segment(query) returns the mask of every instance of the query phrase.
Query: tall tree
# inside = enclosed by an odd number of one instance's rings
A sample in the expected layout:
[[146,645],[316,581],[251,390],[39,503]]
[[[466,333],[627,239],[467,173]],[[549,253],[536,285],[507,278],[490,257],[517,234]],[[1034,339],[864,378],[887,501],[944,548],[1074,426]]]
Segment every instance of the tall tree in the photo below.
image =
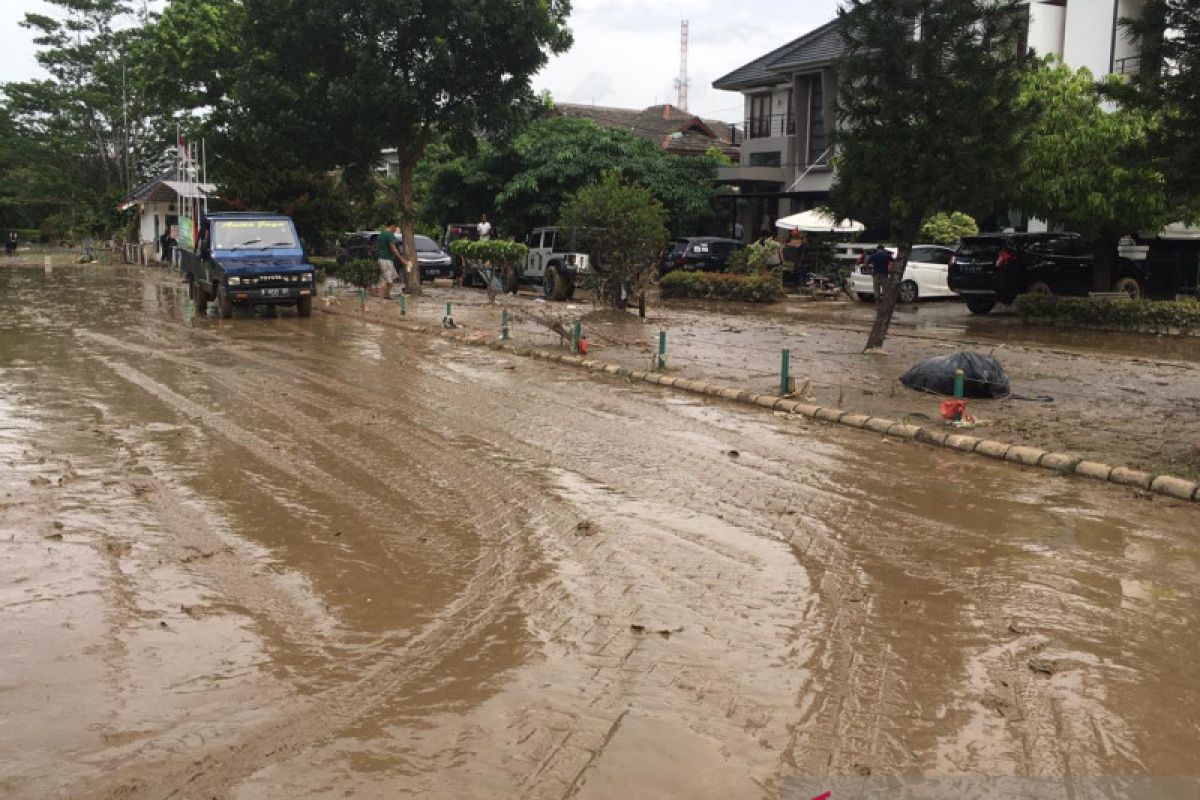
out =
[[[244,46],[255,55],[235,92],[245,111],[237,123],[273,142],[286,137],[286,152],[311,167],[340,167],[363,171],[377,163],[381,148],[395,148],[399,161],[399,182],[406,252],[415,252],[413,174],[436,136],[458,145],[486,131],[502,129],[521,117],[536,101],[529,81],[553,53],[562,52],[572,43],[566,24],[570,0],[475,0],[469,3],[428,0],[245,0],[247,25]],[[419,283],[410,272],[409,285],[419,291]]]
[[549,115],[531,123],[509,142],[481,142],[476,156],[457,154],[442,146],[421,170],[423,181],[438,199],[422,204],[422,218],[448,223],[447,214],[469,221],[484,211],[494,211],[503,231],[522,232],[536,226],[554,223],[563,204],[583,187],[596,183],[608,171],[650,191],[666,210],[668,228],[678,236],[714,232],[717,169],[724,161],[719,152],[700,156],[677,156],[666,152],[655,142],[622,131],[604,129],[589,120]]
[[835,137],[837,175],[830,202],[838,216],[885,222],[898,248],[896,267],[886,284],[866,348],[880,348],[886,337],[911,249],[926,217],[994,200],[997,207],[1012,187],[1022,124],[1014,110],[1024,58],[1018,54],[1017,42],[1024,15],[1019,0],[849,0],[838,12],[846,52],[839,64],[838,127]]
[[34,33],[38,62],[48,75],[44,79],[4,84],[5,104],[17,134],[25,141],[26,158],[18,173],[0,178],[17,189],[27,203],[58,206],[59,226],[80,232],[110,229],[115,223],[114,208],[121,195],[137,177],[135,144],[148,112],[129,76],[134,63],[131,53],[138,31],[130,6],[125,0],[47,0],[51,14],[27,14],[21,25]]
[[1096,244],[1095,290],[1110,291],[1120,237],[1144,230],[1156,230],[1173,219],[1164,190],[1165,176],[1146,154],[1147,137],[1154,133],[1155,115],[1136,107],[1106,107],[1102,101],[1101,90],[1119,79],[1113,77],[1098,85],[1088,69],[1073,70],[1060,62],[1051,61],[1025,75],[1016,108],[1021,116],[1031,120],[1022,147],[1017,205],[1026,213],[1079,232]]
[[1149,132],[1150,152],[1165,180],[1165,189],[1176,220],[1195,221],[1200,217],[1200,111],[1200,0],[1147,0],[1139,17],[1121,20],[1127,32],[1140,46],[1140,65],[1127,84],[1106,87],[1122,103],[1154,116],[1156,123]]
[[624,307],[643,270],[648,267],[667,242],[666,211],[648,190],[635,185],[623,183],[618,175],[610,172],[599,181],[583,187],[571,197],[562,210],[559,226],[571,232],[595,261],[592,276],[600,281],[598,288],[599,295],[618,308]]

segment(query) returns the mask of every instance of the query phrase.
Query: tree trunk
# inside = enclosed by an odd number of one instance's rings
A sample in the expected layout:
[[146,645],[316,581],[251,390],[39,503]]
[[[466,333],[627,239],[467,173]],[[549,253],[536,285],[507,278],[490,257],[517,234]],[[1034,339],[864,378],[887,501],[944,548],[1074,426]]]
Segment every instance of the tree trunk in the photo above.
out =
[[405,258],[409,261],[405,269],[406,277],[405,282],[407,290],[412,296],[419,296],[421,292],[420,273],[415,242],[413,184],[415,161],[401,159],[399,166],[399,173],[401,189],[402,231]]
[[886,338],[898,299],[899,287],[902,282],[912,248],[912,242],[915,237],[915,233],[904,236],[897,246],[894,269],[889,275],[885,283],[881,298],[877,298],[875,319],[864,351],[874,348],[881,348]]
[[1101,235],[1095,242],[1092,279],[1092,291],[1099,292],[1112,292],[1117,263],[1120,235]]

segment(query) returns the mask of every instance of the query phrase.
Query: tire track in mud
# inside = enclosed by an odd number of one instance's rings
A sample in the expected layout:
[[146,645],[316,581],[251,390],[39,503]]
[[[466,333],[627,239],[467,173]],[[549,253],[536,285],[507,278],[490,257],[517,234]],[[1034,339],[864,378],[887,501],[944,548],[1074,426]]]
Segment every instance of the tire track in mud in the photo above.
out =
[[[963,532],[901,513],[869,497],[851,496],[838,507],[839,487],[832,478],[803,471],[782,444],[755,443],[767,457],[730,459],[715,443],[668,435],[680,408],[651,402],[664,394],[626,389],[613,381],[532,382],[472,394],[470,409],[457,405],[457,384],[445,378],[425,403],[439,403],[435,412],[422,405],[421,428],[403,439],[421,450],[420,464],[438,448],[452,450],[466,444],[483,459],[491,479],[471,482],[461,496],[504,497],[490,492],[497,477],[512,495],[527,492],[529,481],[510,472],[550,462],[632,499],[654,490],[690,510],[725,519],[750,533],[790,544],[797,560],[809,571],[819,599],[790,597],[804,612],[791,615],[791,643],[817,642],[813,650],[792,656],[795,667],[818,665],[795,692],[793,714],[779,710],[762,725],[762,710],[741,701],[742,692],[712,679],[710,664],[673,664],[644,637],[630,642],[627,621],[646,610],[628,585],[641,581],[665,597],[689,598],[695,591],[694,576],[673,574],[648,551],[625,552],[569,530],[574,512],[562,509],[545,518],[544,534],[523,545],[584,566],[574,583],[558,577],[531,590],[512,577],[503,596],[518,597],[553,655],[577,659],[594,673],[579,700],[597,714],[574,731],[542,721],[532,705],[519,724],[521,746],[514,748],[527,796],[563,796],[587,763],[595,763],[605,751],[604,731],[627,709],[623,703],[658,670],[692,692],[709,717],[725,716],[742,729],[788,729],[792,742],[779,760],[778,774],[853,774],[867,768],[879,774],[918,767],[902,746],[913,709],[905,677],[917,659],[912,645],[891,651],[888,613],[876,599],[889,561],[927,581],[926,594],[951,593],[962,608],[975,585],[956,576],[953,557],[931,564],[930,553],[948,553],[937,541]],[[1022,718],[1038,722],[1007,729],[1011,751],[1031,749],[1027,758],[993,762],[1015,772],[1062,773],[1074,764],[1104,762],[1087,741],[1038,751],[1033,738],[1077,736],[1084,726],[1065,724],[1056,704],[1062,689],[1034,677],[1027,686],[1014,682]],[[359,422],[396,404],[395,397],[322,376],[310,384],[354,405],[340,421]],[[513,413],[514,408],[562,408],[583,405],[554,440]],[[594,396],[611,389],[646,400],[646,421],[631,428],[618,403],[597,402]],[[750,560],[738,565],[735,551],[712,547],[695,557],[700,568],[733,555],[734,563],[716,578],[750,581]],[[857,525],[856,519],[893,518],[883,529],[907,536],[902,548]],[[273,358],[239,346],[231,354],[270,369]],[[1003,603],[986,593],[977,612],[959,612],[968,619],[993,613]],[[967,637],[946,648],[971,653],[984,637]],[[454,760],[444,753],[420,755],[433,769]],[[297,756],[316,739],[299,737],[284,752]],[[486,524],[491,504],[478,504],[471,526]],[[989,680],[1004,683],[1003,675],[1024,669],[1019,659]],[[545,499],[525,506],[525,513],[547,515]],[[590,441],[615,440],[597,454],[586,449]],[[233,772],[252,772],[254,757],[246,757]],[[463,468],[459,460],[444,461],[448,476]],[[324,394],[310,393],[303,400],[314,409]],[[946,698],[959,700],[959,693],[947,679]],[[237,779],[225,776],[212,785],[231,786]],[[968,538],[963,543],[972,550],[987,546]],[[520,537],[521,525],[502,534]],[[904,553],[925,548],[924,557]]]
[[[905,660],[886,644],[891,631],[881,628],[870,603],[863,600],[864,585],[854,578],[862,555],[889,556],[887,543],[866,542],[852,529],[832,531],[833,535],[861,552],[861,556],[829,545],[828,538],[815,553],[810,547],[797,551],[801,561],[818,575],[835,576],[833,586],[822,581],[822,598],[832,620],[820,636],[832,661],[827,663],[826,700],[794,725],[794,737],[784,762],[798,774],[857,774],[905,770],[920,765],[903,743],[910,715]],[[1132,753],[1131,744],[1120,735],[1121,719],[1094,702],[1076,725],[1076,733],[1054,748],[1034,747],[1036,755],[997,766],[1024,774],[1058,775],[1101,771],[1116,752]],[[1011,686],[1025,708],[1023,718],[1045,717],[1048,723],[1008,731],[1016,750],[1029,751],[1029,742],[1062,740],[1069,725],[1060,710],[1063,689],[1029,680],[1029,671],[1022,663],[993,679],[996,688]],[[943,587],[935,592],[959,591],[952,558],[943,564],[904,565]],[[690,465],[701,462],[693,473],[706,474],[719,463],[685,451],[674,455]],[[799,531],[773,526],[771,533],[792,539]],[[553,459],[570,464],[569,446],[554,453]],[[736,495],[736,482],[726,482],[718,496]],[[708,504],[711,512],[721,514],[735,504]],[[955,532],[945,529],[930,531],[929,540]],[[693,496],[691,507],[706,507],[702,499]],[[760,510],[742,503],[740,509],[749,513]],[[969,652],[972,643],[965,641],[961,645]],[[965,593],[958,602],[967,605]]]
[[[297,703],[299,709],[234,743],[223,743],[197,760],[196,752],[186,755],[187,766],[172,768],[169,763],[153,769],[138,763],[110,782],[110,790],[100,789],[95,796],[173,796],[201,791],[218,793],[280,757],[347,726],[383,701],[395,699],[405,689],[418,686],[444,657],[462,648],[465,640],[485,629],[495,615],[499,598],[512,593],[525,550],[522,540],[529,524],[553,524],[557,521],[530,515],[530,509],[520,504],[510,504],[498,514],[493,506],[471,508],[476,528],[486,521],[490,532],[487,545],[472,562],[474,570],[464,590],[434,621],[382,661],[371,666],[364,678]],[[284,465],[262,439],[168,389],[132,367],[99,357],[111,370],[179,412],[278,469]],[[454,467],[465,498],[515,494],[520,486],[495,474],[463,480],[460,464],[437,458],[435,454],[423,453],[443,471]],[[324,472],[301,468],[314,488],[324,485],[334,492],[349,490]],[[297,464],[289,462],[286,468],[297,472]],[[145,777],[158,771],[157,778]]]

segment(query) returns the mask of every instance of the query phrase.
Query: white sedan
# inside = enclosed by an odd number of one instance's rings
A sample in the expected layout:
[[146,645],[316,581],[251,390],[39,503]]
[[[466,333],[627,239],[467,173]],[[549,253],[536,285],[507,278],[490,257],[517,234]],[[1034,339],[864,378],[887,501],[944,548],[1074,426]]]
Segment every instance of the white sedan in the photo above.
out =
[[[900,288],[899,301],[903,303],[912,303],[920,298],[947,297],[957,296],[948,287],[947,278],[949,261],[954,252],[952,248],[935,245],[919,245],[913,247]],[[859,262],[849,275],[849,290],[862,301],[871,302],[874,298],[871,267],[862,256]],[[895,247],[887,247],[894,257],[897,251]]]

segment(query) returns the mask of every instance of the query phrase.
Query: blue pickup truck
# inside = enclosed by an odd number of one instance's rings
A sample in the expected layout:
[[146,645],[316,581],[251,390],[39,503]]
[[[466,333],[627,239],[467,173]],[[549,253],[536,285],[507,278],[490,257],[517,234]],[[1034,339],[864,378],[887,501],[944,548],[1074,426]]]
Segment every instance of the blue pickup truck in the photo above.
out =
[[238,212],[210,214],[203,222],[194,252],[180,249],[180,263],[198,314],[205,315],[210,301],[215,303],[222,318],[231,318],[234,306],[272,306],[295,305],[300,317],[309,317],[315,293],[314,268],[306,260],[292,220],[286,216],[264,213]]

